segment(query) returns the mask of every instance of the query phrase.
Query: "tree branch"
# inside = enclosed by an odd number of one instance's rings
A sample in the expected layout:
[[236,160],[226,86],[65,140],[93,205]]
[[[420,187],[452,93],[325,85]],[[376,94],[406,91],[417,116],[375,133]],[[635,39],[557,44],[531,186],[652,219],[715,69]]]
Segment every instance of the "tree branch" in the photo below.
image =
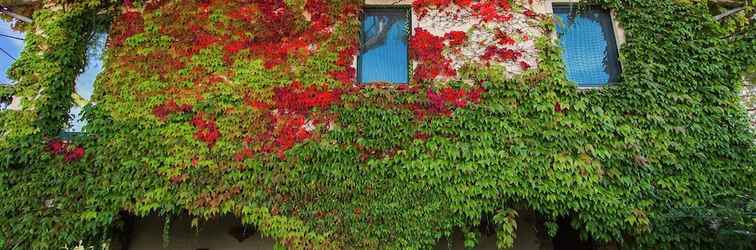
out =
[[732,9],[725,12],[719,15],[715,16],[715,20],[719,21],[720,20],[726,17],[737,13],[745,9],[745,7],[737,7],[739,8]]
[[36,4],[38,3],[41,3],[41,0],[0,0],[0,5],[11,7]]
[[367,51],[371,49],[384,43],[392,26],[399,20],[394,17],[389,17],[387,18],[380,18],[376,24],[378,27],[375,35],[371,37],[361,45],[361,50]]

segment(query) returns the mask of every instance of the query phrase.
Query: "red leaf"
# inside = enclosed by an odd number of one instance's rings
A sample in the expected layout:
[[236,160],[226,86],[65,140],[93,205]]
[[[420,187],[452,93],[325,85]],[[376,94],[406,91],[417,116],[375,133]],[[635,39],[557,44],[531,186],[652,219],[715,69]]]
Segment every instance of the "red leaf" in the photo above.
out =
[[531,68],[531,65],[524,61],[520,61],[519,63],[520,67],[524,70],[527,70]]
[[465,43],[467,38],[467,34],[465,32],[459,31],[451,31],[453,32],[446,33],[444,36],[445,39],[448,40],[450,45],[455,46],[461,45]]
[[55,154],[61,155],[66,153],[67,143],[59,139],[53,139],[48,142],[48,150]]
[[65,161],[70,162],[77,161],[83,157],[85,153],[84,147],[78,146],[76,148],[67,153],[66,154],[64,158]]

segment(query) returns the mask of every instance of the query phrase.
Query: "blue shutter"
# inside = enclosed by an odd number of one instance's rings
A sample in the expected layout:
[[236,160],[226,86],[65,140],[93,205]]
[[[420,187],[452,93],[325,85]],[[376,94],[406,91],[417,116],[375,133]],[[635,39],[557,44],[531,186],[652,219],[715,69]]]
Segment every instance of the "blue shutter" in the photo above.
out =
[[620,67],[618,59],[618,51],[610,14],[606,10],[594,7],[585,8],[578,10],[572,5],[556,5],[553,7],[557,25],[556,29],[563,52],[562,56],[566,66],[568,79],[575,82],[582,87],[591,87],[602,86],[608,83],[617,82],[620,74]]
[[401,83],[407,83],[409,79],[408,69],[409,65],[408,50],[409,22],[407,9],[366,9],[362,23],[362,29],[361,42],[362,46],[358,63],[358,80],[362,83],[380,82]]

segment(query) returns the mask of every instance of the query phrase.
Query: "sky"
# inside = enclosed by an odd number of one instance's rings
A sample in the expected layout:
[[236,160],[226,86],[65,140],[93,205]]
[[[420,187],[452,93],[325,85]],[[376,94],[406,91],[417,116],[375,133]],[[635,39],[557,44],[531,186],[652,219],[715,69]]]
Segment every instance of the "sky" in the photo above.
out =
[[14,60],[13,58],[19,57],[24,44],[24,41],[11,38],[3,36],[4,35],[22,38],[25,37],[23,33],[14,30],[10,27],[14,24],[10,21],[0,20],[0,48],[10,54],[9,56],[2,52],[0,52],[0,84],[11,84],[12,82],[7,76],[7,72]]
[[88,60],[87,65],[83,73],[79,75],[76,81],[76,92],[85,99],[90,101],[94,87],[94,82],[97,76],[103,70],[103,63],[102,58],[107,38],[107,34],[101,33],[95,35],[95,38],[88,50]]
[[[79,75],[76,80],[75,91],[82,97],[88,101],[91,100],[94,88],[94,83],[98,74],[103,70],[103,63],[102,59],[106,46],[107,34],[103,33],[98,33],[95,36],[87,52],[87,64],[84,72]],[[67,132],[82,132],[82,127],[86,124],[86,120],[82,120],[82,107],[75,106],[71,108],[69,113],[71,116],[70,126],[67,130]]]

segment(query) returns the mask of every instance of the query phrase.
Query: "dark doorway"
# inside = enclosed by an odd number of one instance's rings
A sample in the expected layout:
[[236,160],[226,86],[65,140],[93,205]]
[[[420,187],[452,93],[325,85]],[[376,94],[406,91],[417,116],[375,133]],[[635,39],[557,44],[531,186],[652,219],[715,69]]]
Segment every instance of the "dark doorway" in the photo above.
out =
[[554,250],[590,250],[594,249],[594,243],[590,240],[581,240],[580,237],[579,232],[573,228],[570,224],[570,218],[563,218],[557,221],[558,227],[558,231],[556,235],[553,239]]

